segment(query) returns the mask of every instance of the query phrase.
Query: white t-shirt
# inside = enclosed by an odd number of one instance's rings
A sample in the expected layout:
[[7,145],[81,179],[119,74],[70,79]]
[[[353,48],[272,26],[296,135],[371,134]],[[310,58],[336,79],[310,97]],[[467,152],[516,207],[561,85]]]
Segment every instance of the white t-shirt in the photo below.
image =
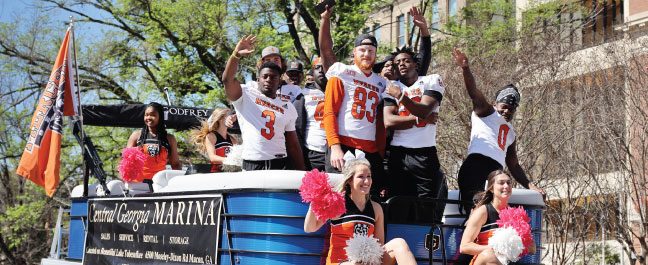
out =
[[[293,102],[299,94],[301,94],[302,88],[298,86],[286,84],[287,85],[282,85],[277,91],[277,96],[279,96],[281,100]],[[252,88],[257,89],[258,87],[258,82],[256,81],[251,81],[245,84],[248,88]]]
[[320,89],[309,89],[307,88],[303,90],[304,104],[307,116],[306,120],[305,139],[305,144],[308,149],[319,152],[326,152],[327,147],[326,144],[326,133],[322,122],[323,118],[324,101],[325,95]]
[[377,108],[386,87],[387,81],[372,72],[368,77],[354,64],[349,66],[339,62],[332,65],[327,72],[326,75],[329,80],[334,77],[339,78],[342,82],[344,86],[344,94],[337,118],[339,135],[364,140],[375,141],[376,126]]
[[241,85],[242,91],[242,96],[233,102],[237,115],[242,134],[243,144],[242,158],[246,160],[268,160],[287,156],[285,133],[287,131],[295,131],[295,122],[297,117],[297,113],[293,105],[288,102],[282,100],[277,97],[273,99],[268,97],[263,94],[256,88],[251,88],[246,85]]
[[[418,124],[408,129],[398,130],[394,130],[394,134],[391,143],[392,146],[400,146],[408,148],[419,148],[436,146],[436,130],[437,126],[434,124],[428,124],[421,120]],[[436,74],[425,76],[419,76],[415,83],[412,86],[408,87],[399,81],[392,81],[392,83],[400,87],[402,92],[412,100],[419,103],[426,90],[427,91],[435,91],[443,95],[445,88],[440,76]],[[384,98],[394,100],[398,105],[398,116],[412,116],[410,112],[396,99],[384,92]],[[440,105],[435,108],[434,112],[439,112]]]
[[471,131],[471,139],[468,154],[477,153],[489,157],[493,159],[505,167],[505,161],[507,149],[515,140],[515,133],[511,124],[495,110],[494,113],[486,117],[478,117],[473,111],[471,117],[472,128]]

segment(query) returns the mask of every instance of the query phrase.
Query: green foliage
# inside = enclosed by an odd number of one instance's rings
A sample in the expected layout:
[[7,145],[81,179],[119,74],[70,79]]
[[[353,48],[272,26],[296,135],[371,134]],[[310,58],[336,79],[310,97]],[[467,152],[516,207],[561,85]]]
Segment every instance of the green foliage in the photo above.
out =
[[7,207],[6,212],[0,216],[0,223],[8,225],[2,227],[2,234],[8,241],[9,248],[16,248],[23,244],[25,240],[28,240],[30,236],[25,230],[39,222],[45,209],[45,200],[29,201],[26,195],[19,195],[17,199],[27,201],[26,203]]

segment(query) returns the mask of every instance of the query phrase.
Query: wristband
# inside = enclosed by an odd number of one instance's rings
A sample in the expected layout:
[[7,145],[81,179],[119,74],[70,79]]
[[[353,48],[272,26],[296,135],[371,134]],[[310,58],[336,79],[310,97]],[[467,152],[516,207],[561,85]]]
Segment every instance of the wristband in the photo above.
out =
[[236,52],[235,52],[233,53],[232,53],[231,57],[236,58],[234,59],[240,60],[241,58],[242,57],[238,57],[236,54]]
[[419,124],[419,118],[416,116],[415,115],[416,120],[416,124]]

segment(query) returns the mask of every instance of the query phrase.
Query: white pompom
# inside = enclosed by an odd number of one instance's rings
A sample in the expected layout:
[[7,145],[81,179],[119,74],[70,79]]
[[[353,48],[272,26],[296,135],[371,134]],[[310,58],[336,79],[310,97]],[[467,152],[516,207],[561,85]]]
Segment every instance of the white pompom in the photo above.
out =
[[347,247],[344,248],[347,254],[347,257],[350,261],[370,265],[378,265],[382,263],[382,257],[384,249],[378,241],[378,239],[374,238],[373,235],[369,236],[355,234],[357,235],[346,241]]
[[520,237],[515,229],[511,227],[504,228],[498,228],[489,239],[488,245],[494,250],[495,254],[499,260],[503,264],[508,264],[509,260],[514,262],[518,260],[521,253],[523,252],[524,248],[521,237]]
[[242,161],[243,161],[242,157],[243,147],[242,145],[233,145],[230,149],[230,151],[226,157],[223,161],[223,164],[226,165],[238,166],[238,167],[242,166]]

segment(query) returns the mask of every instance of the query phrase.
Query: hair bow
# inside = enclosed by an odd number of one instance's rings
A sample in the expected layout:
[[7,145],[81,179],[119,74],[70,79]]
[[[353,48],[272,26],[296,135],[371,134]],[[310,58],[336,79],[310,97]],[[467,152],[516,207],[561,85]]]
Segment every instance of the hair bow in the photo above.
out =
[[347,163],[353,160],[360,159],[364,159],[365,157],[365,153],[362,151],[358,149],[355,150],[355,155],[349,151],[346,152],[343,157],[343,158],[346,164]]

